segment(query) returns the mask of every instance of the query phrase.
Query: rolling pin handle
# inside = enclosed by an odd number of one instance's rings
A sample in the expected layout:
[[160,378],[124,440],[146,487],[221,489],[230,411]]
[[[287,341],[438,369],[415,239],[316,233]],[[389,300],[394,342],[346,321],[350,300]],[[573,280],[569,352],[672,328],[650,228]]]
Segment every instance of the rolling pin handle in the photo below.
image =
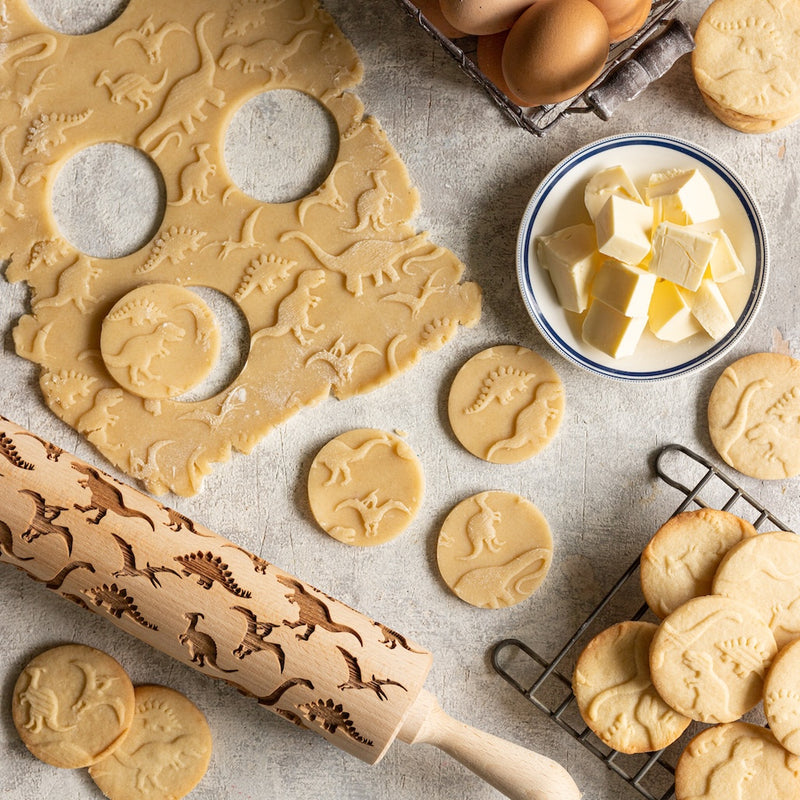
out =
[[448,716],[440,707],[435,697],[424,689],[409,712],[397,737],[409,744],[427,743],[435,746],[454,758],[511,800],[579,800],[581,793],[572,778],[560,764],[540,754],[471,727]]

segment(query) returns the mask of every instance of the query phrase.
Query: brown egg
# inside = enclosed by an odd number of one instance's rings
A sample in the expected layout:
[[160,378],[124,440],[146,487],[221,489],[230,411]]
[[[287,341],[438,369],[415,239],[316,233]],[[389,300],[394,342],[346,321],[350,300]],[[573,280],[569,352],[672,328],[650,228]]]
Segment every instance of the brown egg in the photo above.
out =
[[609,29],[609,35],[611,43],[621,41],[632,35],[643,26],[649,15],[653,0],[590,0],[599,9],[606,19]]
[[556,103],[577,95],[591,84],[603,69],[608,53],[610,40],[606,21],[599,9],[588,0],[538,0],[516,20],[509,32],[503,52],[502,63],[503,73],[511,91],[527,105],[533,106]]
[[439,0],[442,12],[451,25],[469,34],[480,35],[492,34],[509,29],[522,12],[531,4],[532,0]]
[[498,33],[477,37],[476,57],[478,66],[485,76],[495,84],[510,100],[518,105],[526,105],[522,100],[514,95],[508,86],[502,71],[502,53],[508,34],[507,30]]
[[442,12],[439,0],[412,0],[414,4],[422,13],[431,24],[444,36],[451,39],[458,38],[465,36],[465,32],[452,25],[444,16]]

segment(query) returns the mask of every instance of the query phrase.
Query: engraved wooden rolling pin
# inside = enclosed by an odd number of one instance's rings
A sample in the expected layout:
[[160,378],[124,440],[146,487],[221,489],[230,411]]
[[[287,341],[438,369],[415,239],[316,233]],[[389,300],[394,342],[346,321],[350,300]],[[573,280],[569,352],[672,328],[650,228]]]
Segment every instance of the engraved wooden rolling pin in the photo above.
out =
[[581,794],[566,770],[552,760],[453,720],[440,709],[435,698],[422,688],[433,656],[400,634],[372,620],[52,444],[0,417],[0,561],[14,565],[62,596],[102,616],[143,641],[210,676],[220,678],[283,717],[321,735],[344,750],[368,762],[377,763],[396,737],[409,743],[429,743],[445,751],[510,798],[533,800],[574,800]]

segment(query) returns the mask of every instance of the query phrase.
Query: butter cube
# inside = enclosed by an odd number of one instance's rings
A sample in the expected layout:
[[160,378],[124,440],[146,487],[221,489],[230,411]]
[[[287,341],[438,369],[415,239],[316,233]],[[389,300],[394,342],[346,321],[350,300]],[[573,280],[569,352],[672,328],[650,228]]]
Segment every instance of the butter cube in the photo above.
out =
[[599,261],[593,226],[586,224],[578,224],[560,230],[550,235],[537,237],[536,245],[538,262],[548,270],[560,304],[567,310],[581,313],[587,308],[589,299],[589,286]]
[[657,278],[654,274],[639,267],[626,264],[609,258],[602,264],[595,277],[592,288],[592,295],[628,317],[646,317]]
[[676,169],[651,175],[645,193],[648,203],[653,207],[654,225],[667,221],[682,225],[696,224],[719,218],[720,214],[716,199],[708,182],[698,169],[684,170]]
[[649,327],[652,333],[659,339],[670,342],[679,342],[701,331],[702,327],[692,313],[689,303],[684,293],[671,282],[660,279],[654,288],[649,309]]
[[717,240],[714,236],[694,229],[668,222],[662,222],[656,229],[653,236],[653,256],[649,268],[655,274],[692,291],[696,291],[699,287],[716,245]]
[[633,354],[648,321],[648,317],[628,317],[596,298],[591,304],[584,320],[582,331],[582,338],[588,344],[615,358],[621,358]]
[[641,197],[635,185],[622,166],[617,165],[600,171],[590,178],[586,185],[584,193],[584,203],[591,219],[595,219],[610,195],[616,195],[639,203],[643,202]]
[[710,233],[717,241],[709,263],[711,276],[715,282],[720,283],[727,281],[745,274],[745,269],[724,230],[720,229]]
[[717,284],[711,279],[704,279],[701,284],[693,299],[692,306],[692,313],[703,328],[713,340],[718,340],[734,327],[735,321],[726,302]]
[[652,226],[652,212],[646,205],[612,194],[607,199],[595,219],[595,226],[597,241],[597,249],[603,254],[630,264],[638,264],[646,257],[650,250],[649,234]]

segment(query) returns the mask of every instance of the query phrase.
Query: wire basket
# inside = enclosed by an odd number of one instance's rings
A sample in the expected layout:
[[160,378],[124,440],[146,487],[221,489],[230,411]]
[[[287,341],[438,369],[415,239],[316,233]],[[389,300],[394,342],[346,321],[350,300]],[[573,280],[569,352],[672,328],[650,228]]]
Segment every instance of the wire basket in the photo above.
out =
[[554,105],[531,107],[521,107],[509,99],[478,67],[476,57],[477,39],[474,35],[452,40],[446,37],[434,26],[410,0],[395,0],[407,13],[454,58],[462,70],[477,82],[503,111],[520,127],[537,135],[541,135],[561,119],[572,114],[593,112],[606,121],[621,103],[635,98],[653,81],[665,74],[677,59],[694,49],[694,43],[690,32],[685,25],[673,17],[682,0],[654,0],[650,13],[644,25],[635,34],[621,42],[611,45],[605,67],[594,83],[578,96]]
[[[642,597],[638,574],[640,559],[638,556],[553,659],[545,659],[524,643],[516,639],[504,639],[494,646],[491,657],[493,667],[507,682],[620,776],[648,800],[668,800],[674,796],[674,779],[675,765],[687,738],[693,736],[702,726],[698,722],[677,742],[659,751],[635,755],[623,754],[608,747],[585,724],[579,713],[571,687],[571,675],[576,660],[589,640],[611,619],[630,618],[636,620],[651,614]],[[661,448],[656,454],[655,471],[661,480],[684,494],[684,499],[674,513],[679,513],[694,507],[723,509],[746,519],[761,531],[768,522],[771,530],[791,530],[788,526],[709,462],[686,447],[672,443]],[[674,479],[673,474],[682,475],[682,480]]]

